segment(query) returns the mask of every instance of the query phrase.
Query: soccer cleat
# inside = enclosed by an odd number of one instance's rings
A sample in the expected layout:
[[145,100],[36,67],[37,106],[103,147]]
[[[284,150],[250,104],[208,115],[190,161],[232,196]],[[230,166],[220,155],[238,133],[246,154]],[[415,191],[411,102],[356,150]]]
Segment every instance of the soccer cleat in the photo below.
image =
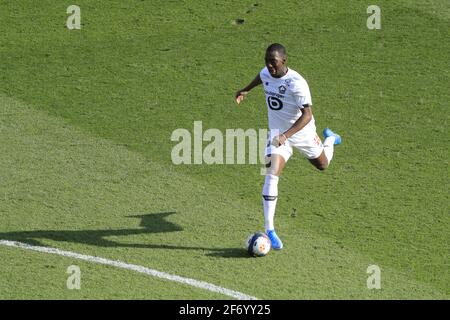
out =
[[337,145],[341,144],[342,141],[341,136],[335,133],[330,129],[329,128],[325,128],[323,131],[323,134],[325,138],[327,138],[331,136],[333,136],[335,137],[335,141],[334,144]]
[[282,242],[275,232],[275,230],[268,230],[266,233],[271,241],[271,245],[273,249],[277,250],[281,250],[283,248],[283,244]]

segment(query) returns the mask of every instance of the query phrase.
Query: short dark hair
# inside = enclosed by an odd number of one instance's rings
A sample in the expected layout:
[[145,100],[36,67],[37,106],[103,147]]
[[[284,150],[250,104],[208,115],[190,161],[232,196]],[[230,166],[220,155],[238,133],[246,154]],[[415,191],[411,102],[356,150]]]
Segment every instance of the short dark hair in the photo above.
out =
[[286,50],[284,46],[278,43],[274,43],[270,45],[269,46],[266,50],[267,53],[270,53],[277,52],[283,56],[285,59],[287,55]]

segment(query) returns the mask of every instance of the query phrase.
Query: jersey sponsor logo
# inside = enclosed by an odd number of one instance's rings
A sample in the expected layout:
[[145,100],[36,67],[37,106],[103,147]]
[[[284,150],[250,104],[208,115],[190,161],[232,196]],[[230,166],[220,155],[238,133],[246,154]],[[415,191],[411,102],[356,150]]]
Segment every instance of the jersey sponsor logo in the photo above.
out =
[[280,99],[284,98],[284,95],[271,91],[268,91],[266,90],[264,91],[266,95],[273,96],[277,97],[278,98],[282,98]]
[[270,109],[275,110],[275,111],[280,110],[283,108],[283,104],[281,100],[276,97],[272,96],[269,96],[267,99],[267,103]]

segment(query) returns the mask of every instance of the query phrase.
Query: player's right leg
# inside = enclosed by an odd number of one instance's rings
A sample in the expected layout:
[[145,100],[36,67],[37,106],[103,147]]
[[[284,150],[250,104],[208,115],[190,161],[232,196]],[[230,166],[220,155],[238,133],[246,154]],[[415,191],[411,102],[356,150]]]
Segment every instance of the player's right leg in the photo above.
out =
[[288,141],[283,145],[275,148],[271,143],[274,136],[279,134],[275,131],[273,131],[269,134],[267,147],[265,151],[266,161],[266,166],[265,179],[262,194],[263,207],[264,211],[265,230],[270,239],[272,244],[272,248],[278,250],[283,248],[283,244],[275,232],[274,219],[278,195],[278,185],[279,177],[285,165],[292,153],[292,148]]
[[278,250],[282,249],[283,245],[275,231],[274,220],[278,195],[278,185],[279,177],[286,163],[285,159],[280,154],[270,154],[266,156],[266,172],[264,184],[262,192],[264,215],[265,230],[271,241],[272,247],[273,249]]

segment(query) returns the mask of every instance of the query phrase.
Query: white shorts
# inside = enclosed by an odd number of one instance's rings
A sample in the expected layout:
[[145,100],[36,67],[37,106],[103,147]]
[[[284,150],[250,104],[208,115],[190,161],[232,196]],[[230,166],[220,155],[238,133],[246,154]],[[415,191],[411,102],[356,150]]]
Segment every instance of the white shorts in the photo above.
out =
[[277,154],[282,156],[285,159],[286,163],[293,153],[293,148],[295,148],[308,159],[316,159],[322,154],[323,150],[323,146],[322,142],[320,138],[317,134],[314,120],[311,120],[304,128],[286,140],[285,144],[278,147],[273,146],[272,141],[274,137],[282,133],[282,131],[278,130],[270,130],[265,151],[265,156],[273,154]]

